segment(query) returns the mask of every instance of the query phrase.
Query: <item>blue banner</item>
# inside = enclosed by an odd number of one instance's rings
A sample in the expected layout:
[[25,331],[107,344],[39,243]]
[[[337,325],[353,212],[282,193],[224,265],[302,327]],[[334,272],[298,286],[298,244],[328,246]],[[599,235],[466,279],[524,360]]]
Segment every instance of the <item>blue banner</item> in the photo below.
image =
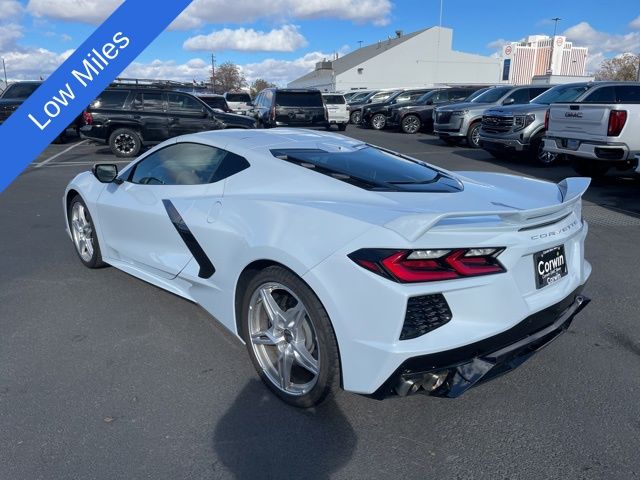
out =
[[192,0],[174,0],[163,2],[150,2],[143,0],[126,0],[8,119],[0,127],[0,193],[4,190],[99,94],[190,4]]

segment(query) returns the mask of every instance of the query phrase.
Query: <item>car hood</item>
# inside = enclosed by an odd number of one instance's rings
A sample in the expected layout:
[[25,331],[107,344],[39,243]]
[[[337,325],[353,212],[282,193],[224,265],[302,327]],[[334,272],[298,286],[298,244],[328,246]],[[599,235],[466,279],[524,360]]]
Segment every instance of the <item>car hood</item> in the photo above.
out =
[[530,104],[525,104],[509,106],[497,106],[487,109],[487,113],[491,112],[492,114],[505,115],[524,115],[530,113],[540,113],[546,111],[549,107],[549,105],[543,104],[538,104],[528,103]]
[[482,103],[467,102],[463,103],[458,103],[450,104],[444,107],[437,106],[438,110],[445,111],[470,110],[471,111],[483,111],[491,107],[496,104],[486,103]]

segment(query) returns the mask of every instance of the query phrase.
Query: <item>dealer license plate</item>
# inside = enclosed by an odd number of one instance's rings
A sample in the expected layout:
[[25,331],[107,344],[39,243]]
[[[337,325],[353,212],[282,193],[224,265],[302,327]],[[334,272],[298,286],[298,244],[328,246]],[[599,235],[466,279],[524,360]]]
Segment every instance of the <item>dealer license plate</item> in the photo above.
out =
[[534,254],[533,256],[536,284],[537,289],[539,289],[557,282],[568,273],[564,246],[560,245]]

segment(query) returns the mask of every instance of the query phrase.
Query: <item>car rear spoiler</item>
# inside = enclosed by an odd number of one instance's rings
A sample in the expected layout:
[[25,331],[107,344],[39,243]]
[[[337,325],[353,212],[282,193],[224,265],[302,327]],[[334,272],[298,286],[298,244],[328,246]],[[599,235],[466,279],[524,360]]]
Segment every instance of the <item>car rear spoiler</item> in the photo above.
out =
[[518,227],[518,229],[532,229],[538,225],[549,224],[561,220],[576,203],[578,203],[590,184],[591,179],[583,177],[570,177],[558,183],[558,203],[548,206],[534,209],[520,210],[462,211],[439,214],[416,214],[404,215],[389,222],[384,226],[394,231],[410,241],[415,241],[432,228],[440,224],[467,219],[476,219],[474,223],[466,222],[468,227],[477,228],[479,217],[483,217],[497,219],[507,227]]

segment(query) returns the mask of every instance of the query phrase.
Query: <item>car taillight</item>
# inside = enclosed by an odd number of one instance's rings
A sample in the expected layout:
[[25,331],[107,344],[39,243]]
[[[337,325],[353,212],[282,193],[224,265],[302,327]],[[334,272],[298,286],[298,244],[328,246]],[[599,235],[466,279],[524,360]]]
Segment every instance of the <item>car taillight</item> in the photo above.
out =
[[500,273],[507,271],[496,257],[503,251],[504,247],[481,248],[471,248],[414,250],[362,249],[350,254],[349,258],[362,267],[374,273],[401,283],[409,283],[438,281]]
[[609,136],[619,136],[626,122],[627,118],[627,111],[623,110],[612,110],[610,113],[609,118],[607,134]]
[[548,130],[549,126],[549,121],[550,111],[548,108],[545,113],[544,128],[546,130]]
[[82,115],[83,120],[86,125],[92,125],[93,123],[93,118],[91,113],[86,111],[84,111]]

